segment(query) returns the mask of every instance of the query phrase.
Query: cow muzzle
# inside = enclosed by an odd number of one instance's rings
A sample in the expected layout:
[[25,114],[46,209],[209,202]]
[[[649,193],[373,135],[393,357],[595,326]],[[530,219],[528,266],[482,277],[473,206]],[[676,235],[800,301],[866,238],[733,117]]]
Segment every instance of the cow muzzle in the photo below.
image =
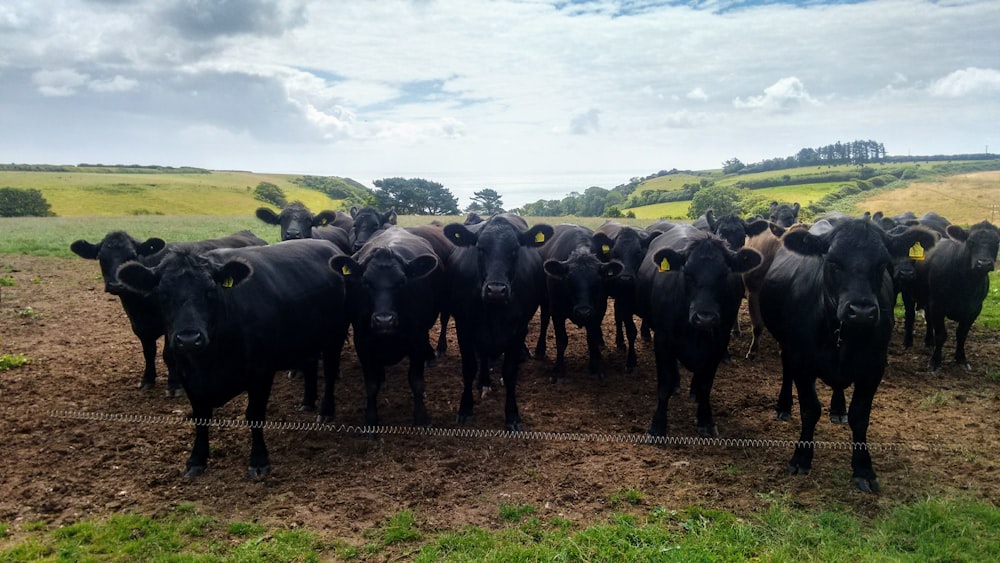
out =
[[398,318],[396,314],[392,313],[376,313],[372,315],[371,324],[373,331],[379,334],[386,334],[394,332],[398,329]]
[[690,324],[697,329],[702,330],[711,330],[720,324],[720,317],[718,313],[709,311],[693,311],[689,318]]
[[120,282],[105,282],[105,292],[114,295],[121,295],[127,292],[125,285]]
[[994,270],[995,266],[995,261],[987,258],[980,258],[975,261],[974,268],[977,272],[990,272]]
[[509,300],[510,294],[510,289],[508,283],[496,282],[488,282],[483,285],[482,297],[484,301],[491,303],[505,303]]
[[581,327],[588,323],[593,317],[595,313],[594,308],[588,305],[574,307],[570,316],[570,320],[578,327]]
[[208,344],[208,338],[203,332],[196,330],[183,330],[175,333],[172,338],[172,347],[176,350],[183,352],[189,352],[203,350]]
[[867,326],[875,325],[879,319],[879,308],[877,304],[868,302],[851,302],[846,305],[842,321],[856,325]]

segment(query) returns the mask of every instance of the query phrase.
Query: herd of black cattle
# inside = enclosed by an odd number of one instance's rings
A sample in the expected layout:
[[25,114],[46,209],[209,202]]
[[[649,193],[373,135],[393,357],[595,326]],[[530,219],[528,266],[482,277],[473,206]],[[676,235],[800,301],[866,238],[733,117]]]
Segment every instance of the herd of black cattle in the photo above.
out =
[[[784,377],[776,416],[788,418],[796,385],[803,428],[787,472],[801,475],[811,470],[813,433],[821,412],[815,386],[817,376],[834,389],[830,417],[852,429],[853,484],[865,491],[879,490],[866,442],[872,399],[884,373],[896,299],[901,293],[905,307],[905,346],[911,346],[914,308],[925,309],[931,369],[940,368],[946,317],[957,321],[955,362],[967,366],[964,345],[971,324],[980,312],[1000,243],[1000,229],[985,221],[965,230],[933,213],[892,217],[829,215],[807,226],[796,222],[799,206],[772,204],[768,220],[706,214],[690,225],[660,221],[643,229],[610,221],[595,230],[572,224],[530,226],[518,215],[500,214],[485,220],[471,215],[464,224],[397,227],[395,213],[369,208],[314,214],[297,202],[277,213],[261,207],[256,217],[281,228],[281,243],[269,245],[248,231],[213,240],[167,243],[155,237],[141,242],[117,230],[95,244],[80,240],[70,245],[74,254],[99,261],[107,291],[119,297],[145,355],[142,388],[154,386],[157,339],[164,334],[169,393],[188,396],[197,432],[185,474],[196,477],[206,469],[209,453],[208,424],[213,409],[246,391],[252,439],[248,473],[260,479],[271,471],[261,426],[277,370],[301,370],[304,375],[303,409],[317,409],[321,422],[334,419],[334,384],[350,329],[366,387],[365,425],[378,425],[377,395],[385,379],[385,368],[408,358],[408,379],[414,399],[414,425],[430,424],[423,398],[425,365],[446,348],[445,328],[454,319],[464,381],[457,422],[473,423],[474,392],[491,387],[489,362],[502,356],[506,430],[523,430],[516,399],[518,366],[527,356],[528,323],[540,308],[541,328],[534,355],[544,357],[548,324],[553,323],[556,343],[555,379],[565,375],[566,320],[586,330],[591,375],[602,374],[602,323],[610,297],[615,300],[615,346],[627,351],[625,370],[635,369],[636,315],[653,341],[657,378],[657,402],[649,434],[666,435],[668,398],[679,392],[679,365],[691,371],[699,434],[717,436],[709,395],[718,366],[725,358],[742,297],[747,296],[753,328],[752,358],[764,328],[778,340]],[[441,330],[435,350],[428,333],[439,318]],[[323,366],[323,397],[318,397],[318,366]],[[854,385],[849,409],[842,391]]]

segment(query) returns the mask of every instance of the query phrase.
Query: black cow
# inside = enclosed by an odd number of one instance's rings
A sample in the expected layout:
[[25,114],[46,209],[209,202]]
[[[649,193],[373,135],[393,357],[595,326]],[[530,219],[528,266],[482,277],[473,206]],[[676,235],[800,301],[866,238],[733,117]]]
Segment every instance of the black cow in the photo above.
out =
[[[141,242],[121,230],[108,233],[100,242],[94,244],[82,239],[73,242],[69,248],[81,258],[98,260],[101,270],[106,292],[118,296],[134,333],[139,339],[142,347],[145,366],[139,389],[151,389],[155,386],[156,370],[155,361],[158,338],[164,334],[162,317],[156,302],[147,295],[131,291],[118,279],[117,270],[123,264],[130,261],[138,261],[149,267],[157,265],[169,250],[180,250],[196,253],[218,248],[266,245],[265,241],[249,231],[242,231],[225,237],[193,242],[176,242],[169,245],[159,238],[151,238]],[[180,396],[181,385],[174,372],[170,355],[165,346],[164,359],[168,369],[168,396]]]
[[466,226],[482,223],[485,221],[478,213],[474,212],[469,212],[466,217],[463,224],[468,225]]
[[800,209],[800,204],[796,202],[790,205],[786,204],[780,204],[776,201],[771,201],[769,209],[769,221],[784,228],[787,228],[798,222],[798,216]]
[[[351,218],[344,213],[327,210],[314,214],[302,202],[293,202],[284,208],[278,214],[266,207],[261,207],[256,210],[256,217],[268,224],[280,226],[280,236],[282,241],[310,238],[318,238],[329,240],[342,249],[342,237],[351,230],[352,223]],[[344,235],[339,231],[343,230]]]
[[579,328],[585,328],[589,356],[588,367],[590,375],[602,378],[601,349],[603,338],[601,328],[607,307],[609,285],[623,271],[623,263],[615,260],[605,262],[600,259],[606,248],[610,250],[613,242],[606,234],[581,226],[569,224],[555,224],[552,239],[539,249],[547,277],[548,298],[541,305],[539,338],[535,350],[535,358],[544,358],[546,349],[546,336],[550,319],[554,326],[557,356],[553,368],[553,380],[557,381],[565,376],[565,352],[568,342],[566,327],[567,318]]
[[[250,424],[252,441],[249,459],[249,475],[253,480],[265,477],[271,470],[262,430],[275,370],[302,368],[322,353],[327,383],[335,377],[347,328],[344,279],[330,271],[329,260],[343,253],[328,241],[304,239],[251,248],[215,250],[199,255],[186,252],[172,252],[154,269],[133,261],[118,269],[119,279],[134,290],[150,293],[158,300],[165,320],[167,346],[171,348],[196,421],[195,441],[186,466],[186,477],[203,474],[209,458],[209,425],[213,410],[245,391],[249,397],[245,417]],[[327,392],[332,400],[332,384]]]
[[744,246],[748,237],[753,237],[768,229],[769,222],[757,218],[748,222],[734,213],[729,213],[717,218],[715,216],[713,210],[709,210],[692,223],[697,228],[716,234],[726,241],[730,249],[735,251]]
[[760,290],[761,313],[767,328],[779,343],[784,377],[794,382],[798,393],[802,426],[798,445],[787,467],[788,474],[805,474],[811,469],[814,450],[811,443],[821,410],[815,387],[817,376],[839,392],[854,384],[854,390],[848,414],[854,446],[852,455],[853,483],[864,492],[878,491],[879,486],[866,445],[872,401],[887,364],[887,348],[893,326],[892,287],[889,269],[893,256],[903,256],[918,241],[928,249],[935,244],[935,235],[921,228],[912,228],[901,234],[889,234],[866,219],[849,219],[839,222],[823,234],[817,235],[803,229],[786,232]]
[[610,297],[614,299],[615,329],[615,341],[617,350],[626,350],[625,373],[632,373],[637,365],[637,356],[635,350],[635,343],[638,332],[634,321],[635,309],[635,288],[638,271],[651,241],[661,234],[661,231],[649,231],[635,227],[623,225],[613,221],[607,221],[594,232],[602,233],[611,239],[610,249],[600,248],[604,255],[603,259],[619,261],[623,264],[622,272],[612,279],[609,291]]
[[366,207],[362,208],[352,207],[350,213],[353,220],[353,227],[349,233],[349,237],[352,247],[352,252],[357,252],[367,241],[379,231],[396,224],[398,216],[393,208],[383,213],[372,207]]
[[463,388],[458,417],[458,423],[470,423],[474,420],[472,387],[478,371],[480,387],[489,388],[489,360],[503,354],[502,381],[506,388],[505,427],[512,431],[524,430],[516,400],[516,388],[519,363],[522,356],[529,323],[545,296],[545,275],[538,249],[554,234],[551,226],[540,223],[528,229],[523,218],[508,213],[490,217],[475,233],[462,224],[450,224],[445,227],[445,235],[458,247],[452,255],[447,268],[454,317],[462,362]]
[[[965,352],[965,343],[972,324],[982,310],[982,304],[989,291],[989,272],[993,271],[1000,244],[1000,230],[986,220],[966,230],[956,225],[949,225],[946,232],[950,238],[941,240],[926,256],[926,260],[916,263],[917,279],[914,285],[914,306],[925,308],[926,322],[925,346],[933,349],[930,364],[931,371],[940,369],[942,361],[942,348],[947,336],[945,325],[945,318],[957,321],[955,362],[966,369],[970,369]],[[912,342],[912,308],[907,308],[906,338]]]
[[668,400],[680,385],[678,362],[693,372],[691,388],[697,402],[697,429],[701,435],[718,435],[710,404],[710,393],[718,366],[725,354],[742,295],[742,283],[737,275],[758,266],[761,257],[756,251],[745,248],[733,253],[720,237],[688,225],[678,225],[654,239],[640,268],[637,289],[637,311],[644,321],[652,325],[657,377],[657,405],[649,431],[653,435],[666,435]]
[[414,401],[414,426],[425,426],[430,423],[424,401],[424,366],[434,357],[426,337],[437,318],[445,284],[444,269],[432,247],[426,240],[399,227],[392,227],[371,237],[354,257],[338,256],[331,259],[331,268],[342,274],[347,282],[348,307],[352,321],[355,348],[364,374],[367,399],[364,424],[372,426],[378,425],[377,395],[385,379],[385,367],[399,362],[405,357],[409,359],[408,377]]

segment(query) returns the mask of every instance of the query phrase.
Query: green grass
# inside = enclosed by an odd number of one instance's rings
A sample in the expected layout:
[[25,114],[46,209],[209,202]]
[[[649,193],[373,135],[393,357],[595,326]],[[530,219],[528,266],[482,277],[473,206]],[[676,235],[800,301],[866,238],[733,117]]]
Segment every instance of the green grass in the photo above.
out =
[[30,359],[21,354],[2,354],[0,357],[0,371],[4,371],[22,366],[26,364],[30,363]]

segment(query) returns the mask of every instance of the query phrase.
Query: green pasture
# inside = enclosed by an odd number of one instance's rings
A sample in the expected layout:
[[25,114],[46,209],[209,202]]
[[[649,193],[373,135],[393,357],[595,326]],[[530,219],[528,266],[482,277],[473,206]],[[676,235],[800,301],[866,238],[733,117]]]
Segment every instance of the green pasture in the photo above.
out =
[[265,204],[253,198],[253,189],[261,182],[270,182],[283,190],[289,202],[299,200],[315,211],[338,208],[341,201],[330,199],[325,193],[303,188],[291,182],[300,175],[274,174],[262,174],[238,171],[215,171],[206,174],[158,173],[30,172],[0,170],[0,187],[40,190],[57,216],[68,217],[151,215],[252,215],[255,209]]

